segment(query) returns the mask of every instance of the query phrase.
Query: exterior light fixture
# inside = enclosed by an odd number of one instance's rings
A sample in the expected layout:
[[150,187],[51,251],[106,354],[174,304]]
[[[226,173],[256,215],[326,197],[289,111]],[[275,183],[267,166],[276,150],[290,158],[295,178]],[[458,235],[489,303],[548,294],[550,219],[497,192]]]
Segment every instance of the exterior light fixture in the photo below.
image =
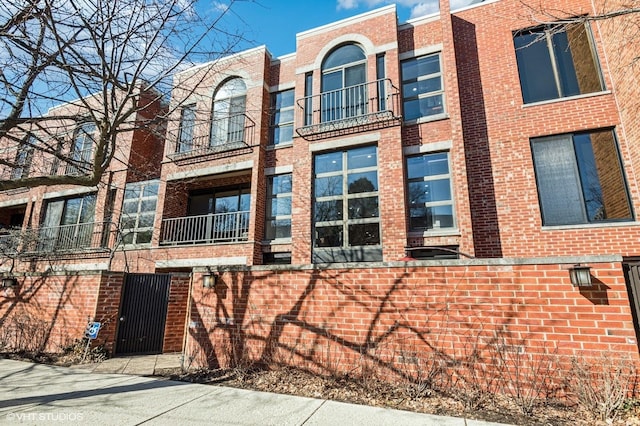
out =
[[582,287],[586,287],[591,286],[592,283],[590,271],[590,266],[577,264],[569,268],[570,279],[573,286]]
[[217,275],[215,274],[214,274],[203,275],[203,279],[202,283],[204,288],[214,288],[216,284],[217,279]]
[[18,282],[16,278],[14,277],[3,277],[1,281],[3,289],[4,288],[12,288],[17,286],[18,284]]

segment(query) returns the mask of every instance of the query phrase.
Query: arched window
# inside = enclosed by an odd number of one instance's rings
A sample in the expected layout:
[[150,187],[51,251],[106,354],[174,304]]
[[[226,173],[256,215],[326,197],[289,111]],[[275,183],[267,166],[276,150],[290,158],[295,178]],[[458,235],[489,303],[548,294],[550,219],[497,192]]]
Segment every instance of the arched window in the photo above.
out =
[[224,83],[217,91],[214,97],[212,120],[210,145],[215,146],[230,143],[244,141],[245,112],[246,106],[246,86],[241,78],[233,78]]
[[321,102],[322,122],[331,121],[366,114],[367,112],[366,79],[366,57],[363,51],[359,46],[352,44],[346,44],[332,51],[324,60],[322,66],[322,76],[321,87],[322,97]]

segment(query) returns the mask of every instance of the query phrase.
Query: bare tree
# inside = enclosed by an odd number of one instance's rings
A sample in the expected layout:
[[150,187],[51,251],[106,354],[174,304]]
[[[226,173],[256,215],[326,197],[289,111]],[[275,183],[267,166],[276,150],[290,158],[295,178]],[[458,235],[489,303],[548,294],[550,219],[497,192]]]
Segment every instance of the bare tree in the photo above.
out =
[[[0,180],[0,190],[58,184],[96,185],[116,154],[120,134],[141,129],[151,133],[164,131],[163,121],[166,117],[168,96],[172,88],[172,75],[183,69],[228,55],[242,39],[242,34],[223,28],[235,0],[223,7],[215,7],[208,3],[200,5],[196,0],[18,0],[0,8],[0,167],[6,172]],[[64,103],[65,108],[51,108]],[[192,91],[197,86],[190,80]],[[48,159],[37,162],[35,158]]]

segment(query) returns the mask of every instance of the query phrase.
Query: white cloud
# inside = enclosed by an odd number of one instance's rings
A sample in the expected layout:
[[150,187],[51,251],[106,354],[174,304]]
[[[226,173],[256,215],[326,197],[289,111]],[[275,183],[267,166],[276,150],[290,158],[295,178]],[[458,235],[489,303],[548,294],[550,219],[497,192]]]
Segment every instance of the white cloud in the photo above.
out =
[[412,7],[410,18],[414,18],[431,14],[439,12],[439,2],[436,0],[425,2],[421,2]]
[[[382,4],[394,4],[411,9],[411,13],[410,18],[413,18],[438,12],[439,8],[439,4],[438,0],[400,0],[396,1],[384,0],[337,0],[337,10],[345,10],[354,9],[361,5],[371,8],[376,7]],[[470,0],[452,0],[455,1],[469,3]]]

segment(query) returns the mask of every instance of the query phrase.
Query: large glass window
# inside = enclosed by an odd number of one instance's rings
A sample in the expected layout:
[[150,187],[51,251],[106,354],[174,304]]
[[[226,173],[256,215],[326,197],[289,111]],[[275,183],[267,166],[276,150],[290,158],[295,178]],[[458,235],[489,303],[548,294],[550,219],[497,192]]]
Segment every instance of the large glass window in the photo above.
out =
[[522,92],[524,102],[529,103],[595,92],[603,90],[603,84],[596,58],[592,45],[590,33],[587,26],[580,24],[564,26],[550,26],[516,32],[514,36],[514,42]]
[[266,226],[266,239],[271,240],[279,238],[291,238],[291,212],[292,190],[292,174],[285,174],[275,176],[268,177],[267,189]]
[[367,110],[366,67],[366,56],[360,47],[352,44],[348,44],[337,48],[326,57],[322,65],[322,76],[321,121],[326,122],[366,114]]
[[614,133],[609,130],[595,132],[570,134],[533,139],[531,142],[541,210],[543,225],[562,225],[590,223],[619,220],[632,220],[632,213],[623,172],[621,165]]
[[44,251],[59,250],[67,250],[90,247],[93,239],[95,206],[96,202],[95,194],[47,202],[44,218],[39,236],[39,249]]
[[455,224],[449,161],[449,154],[445,152],[407,157],[407,188],[409,206],[409,226],[411,230],[435,230],[445,228],[454,228]]
[[291,142],[293,138],[294,103],[294,89],[284,91],[272,94],[271,101],[272,116],[271,123],[271,133],[270,138],[271,144],[276,145],[283,143]]
[[246,106],[246,86],[241,78],[233,78],[225,83],[218,89],[214,98],[210,145],[215,146],[244,141],[245,114]]
[[178,139],[177,150],[179,153],[192,151],[193,147],[193,141],[195,124],[196,108],[195,104],[183,106],[181,111],[181,115]]
[[405,60],[401,63],[402,77],[402,89],[404,121],[412,120],[444,113],[444,98],[440,58],[440,53]]
[[92,154],[94,141],[93,137],[97,128],[94,123],[86,122],[79,126],[75,132],[70,154],[70,162],[65,170],[68,175],[75,175],[88,173],[91,167]]
[[319,248],[331,247],[348,248],[381,244],[378,193],[377,146],[368,146],[344,151],[317,154],[314,159],[314,212],[315,234],[314,247]]
[[121,225],[122,239],[124,244],[143,244],[151,242],[157,202],[159,184],[157,180],[127,184],[126,186],[122,211]]

